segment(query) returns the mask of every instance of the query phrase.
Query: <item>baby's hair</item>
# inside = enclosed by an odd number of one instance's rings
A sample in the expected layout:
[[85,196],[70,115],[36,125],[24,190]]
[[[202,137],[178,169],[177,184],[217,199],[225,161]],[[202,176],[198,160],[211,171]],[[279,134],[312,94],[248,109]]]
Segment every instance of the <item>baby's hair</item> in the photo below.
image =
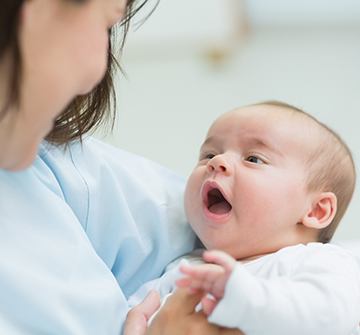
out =
[[318,135],[315,139],[319,143],[314,142],[314,148],[310,153],[307,161],[308,175],[307,185],[309,191],[333,192],[337,199],[337,211],[335,216],[330,225],[320,231],[318,237],[318,241],[324,243],[330,242],[338,226],[348,207],[355,189],[356,177],[355,164],[350,150],[342,138],[333,130],[309,114],[297,107],[278,101],[264,101],[255,105],[266,105],[288,110],[293,112],[295,115],[304,117],[305,120],[310,121],[309,125],[313,126]]

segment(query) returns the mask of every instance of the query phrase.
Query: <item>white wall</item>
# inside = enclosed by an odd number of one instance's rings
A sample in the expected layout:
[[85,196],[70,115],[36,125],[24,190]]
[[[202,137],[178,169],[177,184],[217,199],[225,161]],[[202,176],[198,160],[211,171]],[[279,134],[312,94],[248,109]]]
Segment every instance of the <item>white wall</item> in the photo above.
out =
[[307,25],[311,24],[316,26],[334,24],[350,25],[359,24],[360,16],[360,1],[356,0],[303,0],[299,1],[279,0],[248,0],[247,2],[249,15],[253,24],[257,26],[262,25]]
[[[229,31],[226,21],[231,15],[231,7],[234,2],[238,2],[238,0],[188,0],[161,0],[153,14],[148,19],[146,23],[146,28],[140,29],[137,33],[133,35],[131,43],[146,43],[155,38],[162,41],[181,40],[185,38],[213,38]],[[150,9],[154,7],[154,1],[149,1],[146,8]]]
[[[352,149],[357,165],[360,166],[360,137],[359,133],[360,109],[360,28],[344,25],[340,25],[325,29],[321,27],[306,28],[274,25],[273,27],[257,25],[247,39],[238,45],[232,55],[222,63],[211,63],[207,59],[182,50],[167,50],[167,45],[163,45],[163,50],[139,54],[139,45],[131,43],[123,61],[129,80],[120,79],[118,84],[119,100],[119,123],[109,141],[124,148],[155,160],[185,175],[189,174],[196,160],[199,147],[209,125],[218,115],[236,106],[269,99],[279,99],[296,105],[311,113],[340,133]],[[358,187],[352,204],[337,234],[338,239],[360,238],[360,194]],[[256,7],[262,1],[254,1]],[[308,4],[316,3],[309,0]]]

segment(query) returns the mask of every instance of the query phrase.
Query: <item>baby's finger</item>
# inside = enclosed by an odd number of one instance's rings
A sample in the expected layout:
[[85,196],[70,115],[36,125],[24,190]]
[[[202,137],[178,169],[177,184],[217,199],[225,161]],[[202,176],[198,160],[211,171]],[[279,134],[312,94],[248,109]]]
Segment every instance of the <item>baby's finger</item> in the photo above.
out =
[[209,251],[205,251],[203,255],[203,259],[207,262],[213,263],[223,267],[225,271],[229,272],[232,271],[236,264],[236,260],[225,252],[216,250],[213,250]]
[[215,300],[205,296],[201,301],[201,303],[203,311],[207,316],[211,314],[215,308],[218,302]]
[[175,281],[176,286],[179,288],[185,288],[191,294],[198,293],[196,292],[203,291],[205,286],[203,285],[199,282],[195,282],[192,280],[188,278],[183,278]]
[[192,279],[188,277],[182,277],[184,278],[177,279],[175,282],[177,287],[189,287],[191,285]]
[[188,277],[177,279],[176,282],[177,287],[184,288],[188,288],[191,293],[196,292],[199,290],[205,291],[209,291],[210,289],[213,285],[214,284],[207,281],[208,280],[199,279]]
[[207,279],[209,275],[214,274],[222,274],[224,273],[224,269],[219,266],[215,264],[201,264],[199,265],[181,265],[180,267],[180,271],[190,277],[196,278],[199,279]]

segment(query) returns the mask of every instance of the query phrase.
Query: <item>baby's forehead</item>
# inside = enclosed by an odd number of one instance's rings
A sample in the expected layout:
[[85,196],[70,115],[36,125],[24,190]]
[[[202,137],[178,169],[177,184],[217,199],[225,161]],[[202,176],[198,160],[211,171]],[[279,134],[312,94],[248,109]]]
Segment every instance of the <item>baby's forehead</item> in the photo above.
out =
[[310,117],[305,114],[283,107],[264,105],[254,105],[235,109],[223,114],[213,123],[208,132],[207,137],[222,138],[248,137],[251,138],[265,138],[266,142],[271,142],[276,141],[280,143],[289,142],[299,149],[309,151],[320,142],[321,136],[320,126]]
[[230,118],[235,119],[247,119],[260,120],[264,119],[268,121],[274,121],[274,122],[282,120],[291,123],[297,124],[302,121],[309,122],[311,119],[307,114],[299,112],[288,107],[282,106],[278,106],[263,104],[259,104],[257,105],[253,105],[241,107],[231,110],[221,115],[216,121],[220,121],[225,120]]
[[232,128],[237,128],[239,131],[248,129],[255,131],[265,131],[282,127],[289,128],[293,130],[297,129],[304,130],[319,128],[316,122],[306,115],[299,113],[288,108],[266,105],[253,105],[239,108],[230,111],[223,114],[215,120],[210,128],[208,133],[228,130]]

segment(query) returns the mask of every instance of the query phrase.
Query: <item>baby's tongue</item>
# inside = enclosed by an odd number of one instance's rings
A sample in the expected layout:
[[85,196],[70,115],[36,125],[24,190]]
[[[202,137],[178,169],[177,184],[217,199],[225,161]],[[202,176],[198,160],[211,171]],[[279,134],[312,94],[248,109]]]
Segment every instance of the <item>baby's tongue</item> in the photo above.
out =
[[222,201],[217,203],[216,203],[212,205],[209,207],[209,211],[215,214],[224,214],[228,213],[231,209],[231,205],[226,201]]

